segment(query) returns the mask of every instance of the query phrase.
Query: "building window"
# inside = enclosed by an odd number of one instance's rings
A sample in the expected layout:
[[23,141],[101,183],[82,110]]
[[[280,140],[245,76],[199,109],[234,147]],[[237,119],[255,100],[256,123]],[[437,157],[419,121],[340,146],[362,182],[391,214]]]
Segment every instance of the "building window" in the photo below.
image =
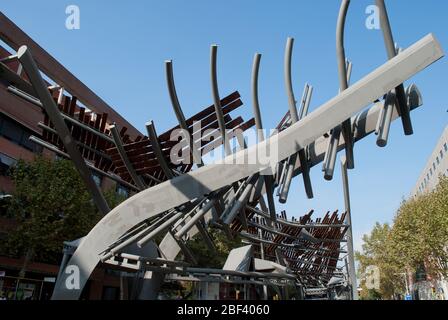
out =
[[17,161],[14,159],[2,153],[0,153],[0,176],[5,176],[9,175],[9,169],[16,164]]
[[446,142],[444,145],[444,148],[445,152],[448,152],[448,146]]
[[443,151],[442,149],[440,152],[440,159],[443,159],[444,156]]
[[438,166],[440,163],[439,157],[437,155],[436,160]]
[[120,195],[126,198],[130,197],[129,196],[129,190],[127,188],[122,185],[117,183],[116,191],[118,195]]
[[33,135],[33,132],[12,119],[0,113],[0,135],[16,144],[21,146],[26,149],[35,153],[42,153],[42,147],[29,140],[30,136]]
[[433,171],[431,167],[430,169],[430,176],[434,175],[433,174]]
[[102,176],[99,175],[95,173],[94,174],[93,172],[92,177],[98,187],[101,187],[102,181]]
[[435,162],[433,162],[433,166],[434,172],[436,170],[436,166]]

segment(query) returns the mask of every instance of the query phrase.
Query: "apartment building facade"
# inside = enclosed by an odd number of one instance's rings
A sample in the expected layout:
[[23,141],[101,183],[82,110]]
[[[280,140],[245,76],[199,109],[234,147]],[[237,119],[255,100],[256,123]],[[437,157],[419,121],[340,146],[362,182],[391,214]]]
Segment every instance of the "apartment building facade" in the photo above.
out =
[[416,184],[412,191],[411,195],[416,196],[430,192],[435,189],[439,181],[440,176],[448,176],[448,125],[444,130],[439,140],[436,145],[418,179]]
[[[86,109],[86,115],[89,111],[108,113],[110,123],[114,123],[127,128],[127,133],[131,138],[141,134],[120,115],[79,80],[2,13],[0,11],[0,202],[10,197],[14,190],[14,186],[8,174],[10,168],[19,160],[32,161],[37,154],[54,159],[57,155],[30,140],[30,136],[42,137],[42,130],[38,123],[44,121],[44,113],[42,109],[34,104],[12,93],[10,89],[29,85],[27,81],[27,77],[14,55],[21,45],[27,45],[31,50],[40,70],[48,81],[49,88],[54,88],[64,97],[72,98],[76,96],[78,105]],[[0,294],[9,299],[46,299],[50,297],[59,266],[36,262],[29,263],[25,279],[19,278],[18,274],[23,264],[23,259],[15,259],[10,257],[0,256]],[[84,298],[89,299],[116,299],[119,292],[120,281],[115,272],[98,267],[90,279]],[[95,181],[103,191],[115,188],[118,193],[129,193],[128,189],[108,177],[92,172]],[[0,214],[0,240],[6,237],[8,233],[16,227],[16,222]]]

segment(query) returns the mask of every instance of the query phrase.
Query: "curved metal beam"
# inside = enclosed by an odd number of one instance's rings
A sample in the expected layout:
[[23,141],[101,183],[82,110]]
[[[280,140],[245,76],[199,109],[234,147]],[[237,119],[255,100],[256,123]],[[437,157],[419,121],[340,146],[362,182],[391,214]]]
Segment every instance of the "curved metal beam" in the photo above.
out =
[[123,146],[123,143],[116,124],[114,124],[108,128],[111,131],[114,142],[115,145],[122,161],[135,184],[140,190],[144,190],[146,187],[143,181],[139,175],[138,175],[129,159]]
[[[347,163],[347,168],[354,169],[353,143],[353,138],[351,120],[347,118],[342,124],[334,128],[333,130],[328,144],[326,157],[323,165],[324,177],[327,180],[332,180],[334,172],[337,153],[337,146],[339,143],[341,132],[344,137]],[[344,32],[347,13],[350,4],[350,0],[342,0],[338,18],[336,33],[336,49],[337,57],[340,93],[348,88],[348,78],[347,65],[344,44]]]
[[[340,90],[343,91],[348,88],[348,83],[349,75],[348,77],[346,58],[344,46],[344,33],[346,18],[350,4],[350,0],[342,0],[337,26],[336,44],[336,48],[338,60],[338,68],[339,74]],[[345,143],[345,147],[347,163],[347,169],[354,169],[353,139],[352,127],[350,119],[348,119],[342,123],[342,133],[344,137]]]
[[219,125],[219,129],[220,129],[225,152],[227,156],[231,154],[231,149],[230,144],[227,138],[225,122],[223,115],[220,99],[217,76],[217,51],[218,47],[216,44],[211,46],[210,65],[211,77],[211,81],[212,95],[214,103],[215,111]]
[[[301,164],[304,169],[302,175],[306,193],[308,198],[313,198],[313,194],[309,172],[307,155],[303,149],[296,154],[291,156],[288,162],[286,169],[285,179],[280,192],[280,202],[285,203],[288,197],[290,185],[292,180],[293,168],[298,156]],[[286,90],[288,98],[289,110],[292,125],[300,120],[299,115],[298,115],[292,82],[292,55],[294,40],[293,38],[288,38],[285,51],[284,66],[284,74]]]
[[[252,72],[251,83],[252,102],[255,121],[257,132],[258,141],[264,141],[265,138],[264,135],[261,114],[259,102],[258,87],[259,71],[261,58],[261,54],[257,53],[254,56]],[[276,221],[276,212],[275,203],[273,195],[274,190],[273,183],[273,179],[272,175],[264,175],[263,177],[265,185],[266,193],[271,220]]]
[[146,124],[146,126],[149,138],[155,154],[160,165],[162,169],[162,170],[168,179],[172,179],[175,176],[173,172],[169,166],[161,147],[159,142],[154,123],[155,122],[151,121]]
[[180,127],[188,133],[189,140],[190,146],[190,152],[193,158],[194,163],[198,164],[198,167],[202,167],[204,164],[199,151],[194,143],[194,141],[186,123],[186,120],[179,101],[176,90],[173,72],[172,60],[166,60],[165,63],[167,85],[172,106],[178,120]]

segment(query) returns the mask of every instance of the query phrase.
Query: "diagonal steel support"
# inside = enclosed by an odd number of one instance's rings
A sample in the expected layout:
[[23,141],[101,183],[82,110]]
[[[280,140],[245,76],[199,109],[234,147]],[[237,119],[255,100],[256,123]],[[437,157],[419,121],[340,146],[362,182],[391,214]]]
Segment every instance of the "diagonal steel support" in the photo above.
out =
[[212,95],[214,103],[216,115],[218,122],[224,146],[225,153],[227,156],[231,154],[231,150],[230,143],[226,136],[227,136],[226,128],[222,110],[219,92],[217,76],[217,53],[218,45],[212,45],[211,48],[210,65],[211,79]]
[[94,201],[100,212],[104,215],[109,214],[110,209],[106,201],[99,188],[93,179],[91,173],[86,164],[78,149],[76,142],[73,138],[53,99],[50,94],[30,51],[25,45],[19,48],[17,55],[19,60],[28,76],[30,81],[40,100],[42,105],[57,131],[60,138],[70,157],[91,194]]
[[191,154],[193,158],[194,163],[196,163],[198,167],[202,167],[204,164],[200,153],[194,142],[193,138],[188,128],[185,117],[180,104],[177,94],[174,80],[173,69],[173,64],[171,60],[165,62],[167,83],[168,88],[172,106],[178,120],[180,126],[188,135]]

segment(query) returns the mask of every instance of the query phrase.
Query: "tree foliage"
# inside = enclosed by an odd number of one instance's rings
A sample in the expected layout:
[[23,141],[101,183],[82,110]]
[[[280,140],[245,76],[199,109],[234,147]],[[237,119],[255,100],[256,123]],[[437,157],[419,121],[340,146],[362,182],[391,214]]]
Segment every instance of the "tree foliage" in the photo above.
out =
[[448,275],[448,270],[446,264],[448,257],[447,244],[448,246],[448,179],[442,176],[438,185],[434,191],[415,198],[410,199],[402,204],[395,219],[393,231],[391,237],[393,254],[399,256],[397,262],[401,267],[410,269],[414,272],[419,266],[424,265],[427,274],[435,278]]
[[223,231],[215,228],[210,228],[209,232],[214,241],[216,248],[216,252],[211,251],[204,241],[200,235],[198,235],[193,239],[188,242],[188,246],[197,260],[199,266],[207,268],[222,268],[227,258],[230,251],[235,248],[241,246],[241,240],[237,235],[232,239],[228,238]]
[[[19,228],[9,234],[2,246],[2,252],[10,256],[19,257],[30,255],[32,259],[43,262],[58,263],[64,240],[73,240],[86,235],[99,220],[101,216],[92,201],[90,195],[71,162],[67,160],[58,160],[54,161],[38,156],[34,161],[30,162],[19,161],[12,171],[11,176],[16,187],[7,212],[8,216],[16,220]],[[108,192],[107,197],[113,202],[117,203],[121,201]]]
[[380,286],[379,290],[374,290],[366,287],[365,283],[361,283],[362,285],[361,298],[366,299],[377,299],[381,297],[385,299],[390,299],[393,295],[396,287],[400,285],[399,271],[396,267],[392,260],[394,258],[391,254],[390,249],[390,238],[392,228],[387,224],[382,224],[376,223],[370,234],[363,237],[362,253],[356,251],[356,258],[359,263],[359,270],[360,274],[365,274],[369,266],[374,266],[379,268],[380,272]]
[[[440,176],[440,182],[434,191],[404,201],[398,210],[392,228],[387,224],[376,224],[370,234],[363,237],[363,253],[357,252],[356,257],[359,263],[359,270],[362,274],[368,266],[374,265],[380,269],[381,287],[379,292],[383,298],[391,298],[393,294],[404,293],[404,282],[403,273],[414,274],[423,265],[427,274],[433,279],[438,279],[442,276],[448,276],[448,270],[446,262],[448,258],[448,179]],[[369,290],[362,290],[367,294]]]

